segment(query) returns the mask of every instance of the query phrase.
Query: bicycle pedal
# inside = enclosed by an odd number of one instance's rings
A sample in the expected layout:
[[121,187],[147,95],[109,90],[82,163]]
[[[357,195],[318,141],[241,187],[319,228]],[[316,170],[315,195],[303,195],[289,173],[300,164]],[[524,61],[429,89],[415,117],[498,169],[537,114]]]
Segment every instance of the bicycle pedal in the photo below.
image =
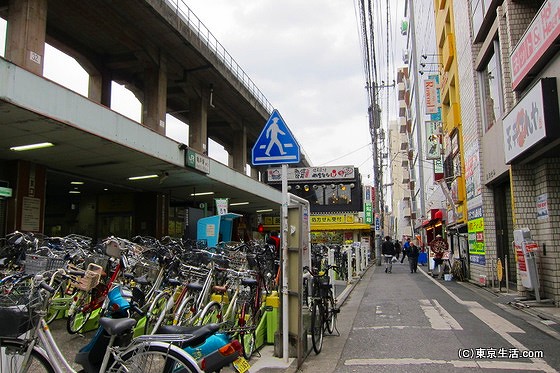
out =
[[334,308],[334,313],[336,314],[340,313],[340,309],[338,308]]

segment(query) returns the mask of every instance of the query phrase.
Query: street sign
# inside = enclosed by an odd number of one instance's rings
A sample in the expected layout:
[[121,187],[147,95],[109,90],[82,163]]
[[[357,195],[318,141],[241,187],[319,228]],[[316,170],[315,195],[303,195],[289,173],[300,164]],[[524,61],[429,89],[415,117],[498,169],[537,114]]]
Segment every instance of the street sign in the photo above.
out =
[[252,149],[252,165],[287,164],[300,163],[300,149],[298,144],[294,137],[277,110],[274,110],[264,127],[255,144]]

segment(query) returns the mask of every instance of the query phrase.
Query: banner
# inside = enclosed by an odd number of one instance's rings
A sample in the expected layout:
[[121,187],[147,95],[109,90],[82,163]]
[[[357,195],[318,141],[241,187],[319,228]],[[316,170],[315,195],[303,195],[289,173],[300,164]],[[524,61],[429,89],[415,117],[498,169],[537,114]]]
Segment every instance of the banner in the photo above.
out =
[[442,145],[441,131],[442,123],[435,121],[426,121],[426,160],[436,160],[441,159],[443,150]]
[[217,213],[217,215],[223,215],[228,213],[228,198],[215,198],[216,207]]

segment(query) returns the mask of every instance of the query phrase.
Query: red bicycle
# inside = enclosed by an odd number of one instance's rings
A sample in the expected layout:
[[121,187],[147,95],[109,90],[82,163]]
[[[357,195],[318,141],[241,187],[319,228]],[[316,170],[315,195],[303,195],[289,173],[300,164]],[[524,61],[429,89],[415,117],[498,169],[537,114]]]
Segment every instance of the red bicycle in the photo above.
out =
[[107,255],[119,261],[118,262],[107,282],[94,285],[88,281],[88,271],[85,272],[83,277],[76,282],[75,286],[79,289],[75,294],[68,311],[67,324],[67,331],[71,334],[75,334],[81,332],[95,311],[101,308],[116,279],[123,273],[126,267],[126,258],[124,254],[126,250],[126,240],[119,239],[114,237],[109,237],[103,243],[104,248]]

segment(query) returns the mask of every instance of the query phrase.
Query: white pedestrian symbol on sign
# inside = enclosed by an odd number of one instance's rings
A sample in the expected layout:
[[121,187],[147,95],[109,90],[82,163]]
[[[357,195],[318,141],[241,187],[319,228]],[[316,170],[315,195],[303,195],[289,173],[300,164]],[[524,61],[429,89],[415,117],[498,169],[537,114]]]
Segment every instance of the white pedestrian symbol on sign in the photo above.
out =
[[277,146],[279,150],[281,155],[285,155],[287,153],[283,149],[282,143],[278,140],[278,134],[285,135],[285,133],[279,127],[277,123],[279,118],[275,117],[269,128],[267,129],[266,134],[266,138],[270,138],[270,141],[265,152],[266,156],[270,156],[270,151],[273,145]]
[[296,163],[300,162],[300,149],[294,137],[277,110],[274,110],[256,141],[252,149],[252,161],[253,165],[262,165]]

